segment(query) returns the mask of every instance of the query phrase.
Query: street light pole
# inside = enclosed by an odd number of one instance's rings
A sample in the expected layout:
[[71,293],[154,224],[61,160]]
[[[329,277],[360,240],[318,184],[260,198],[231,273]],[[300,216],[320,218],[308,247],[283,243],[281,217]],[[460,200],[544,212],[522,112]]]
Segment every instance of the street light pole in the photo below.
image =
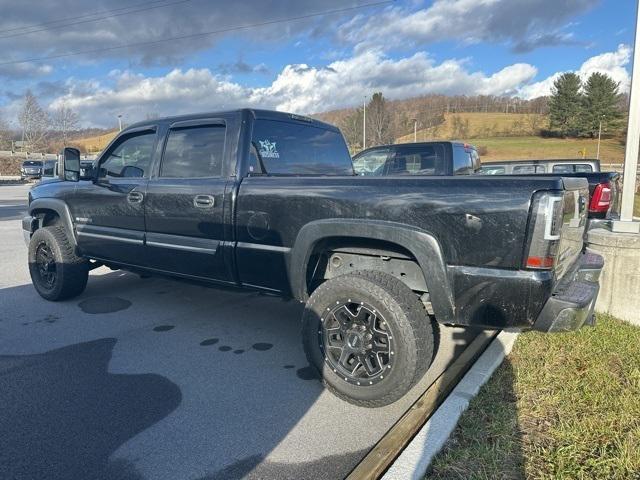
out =
[[118,118],[119,131],[122,131],[122,114],[118,114],[117,118]]
[[629,111],[623,178],[623,188],[620,221],[613,221],[612,231],[623,232],[640,233],[640,222],[633,222],[633,211],[639,152],[640,148],[640,0],[636,4],[636,23],[630,96]]
[[364,95],[363,106],[363,150],[366,149],[366,101],[367,97],[365,96]]
[[414,118],[413,120],[414,122],[414,143],[418,142],[417,141],[417,119]]
[[597,146],[597,150],[596,159],[598,159],[599,161],[600,149],[601,137],[602,125],[602,121],[605,116],[606,115],[602,115],[600,118],[599,124],[598,141]]

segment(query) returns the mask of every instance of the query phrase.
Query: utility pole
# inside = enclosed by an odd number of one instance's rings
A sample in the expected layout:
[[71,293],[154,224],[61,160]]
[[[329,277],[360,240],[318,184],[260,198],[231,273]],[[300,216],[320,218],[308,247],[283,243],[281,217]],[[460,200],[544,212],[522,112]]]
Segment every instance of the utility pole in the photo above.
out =
[[599,123],[598,139],[597,146],[597,150],[596,159],[598,159],[599,161],[600,149],[601,138],[602,126],[602,122],[605,117],[605,115],[601,115]]
[[363,105],[363,150],[366,149],[366,104],[367,96],[364,96]]
[[414,143],[418,142],[417,141],[417,119],[415,118],[413,119],[412,119],[414,123]]
[[122,114],[118,114],[117,117],[118,119],[119,131],[122,131]]
[[640,0],[636,4],[636,23],[633,58],[628,122],[625,157],[623,175],[623,188],[620,221],[614,221],[611,228],[615,232],[621,232],[640,233],[640,222],[633,222],[633,211],[639,152],[640,148]]

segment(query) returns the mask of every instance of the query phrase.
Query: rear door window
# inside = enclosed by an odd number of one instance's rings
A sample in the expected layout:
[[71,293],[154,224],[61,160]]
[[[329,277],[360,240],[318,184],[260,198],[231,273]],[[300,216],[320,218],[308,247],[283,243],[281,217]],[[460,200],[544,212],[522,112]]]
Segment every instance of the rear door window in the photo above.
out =
[[259,119],[254,122],[252,142],[267,175],[353,175],[354,172],[351,157],[341,133],[312,123],[294,122],[275,120]]
[[221,177],[225,140],[225,127],[221,125],[207,125],[194,127],[174,129],[170,130],[167,140],[160,170],[160,177],[167,178],[200,178]]

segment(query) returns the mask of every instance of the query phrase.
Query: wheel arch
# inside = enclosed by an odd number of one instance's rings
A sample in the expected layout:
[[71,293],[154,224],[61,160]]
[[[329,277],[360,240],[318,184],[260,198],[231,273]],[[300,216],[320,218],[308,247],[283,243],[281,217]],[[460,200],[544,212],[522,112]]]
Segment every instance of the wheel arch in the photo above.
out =
[[425,282],[429,291],[435,315],[439,322],[452,322],[454,318],[453,298],[442,250],[437,240],[432,234],[412,226],[395,222],[355,219],[327,219],[312,222],[301,228],[288,258],[288,265],[290,286],[293,296],[301,301],[306,301],[310,293],[309,271],[312,254],[325,242],[336,238],[348,239],[356,243],[359,238],[381,242],[381,245],[386,245],[396,252],[409,252],[417,262],[424,275]]
[[69,238],[75,247],[77,244],[72,218],[67,204],[62,200],[50,198],[34,199],[30,204],[28,212],[36,221],[32,221],[31,230],[31,234],[41,227],[56,223],[55,216],[58,220],[62,224],[67,232]]

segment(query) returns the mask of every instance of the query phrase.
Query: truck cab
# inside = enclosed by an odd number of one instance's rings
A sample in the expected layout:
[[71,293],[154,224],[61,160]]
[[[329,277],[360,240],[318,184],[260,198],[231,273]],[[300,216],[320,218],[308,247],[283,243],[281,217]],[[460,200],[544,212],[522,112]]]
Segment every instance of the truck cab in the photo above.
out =
[[454,141],[432,141],[378,146],[369,148],[357,154],[353,158],[354,171],[359,175],[368,176],[412,175],[434,175],[438,176],[455,175],[464,175],[476,173],[480,170],[480,158],[476,148],[472,145],[464,142]]

